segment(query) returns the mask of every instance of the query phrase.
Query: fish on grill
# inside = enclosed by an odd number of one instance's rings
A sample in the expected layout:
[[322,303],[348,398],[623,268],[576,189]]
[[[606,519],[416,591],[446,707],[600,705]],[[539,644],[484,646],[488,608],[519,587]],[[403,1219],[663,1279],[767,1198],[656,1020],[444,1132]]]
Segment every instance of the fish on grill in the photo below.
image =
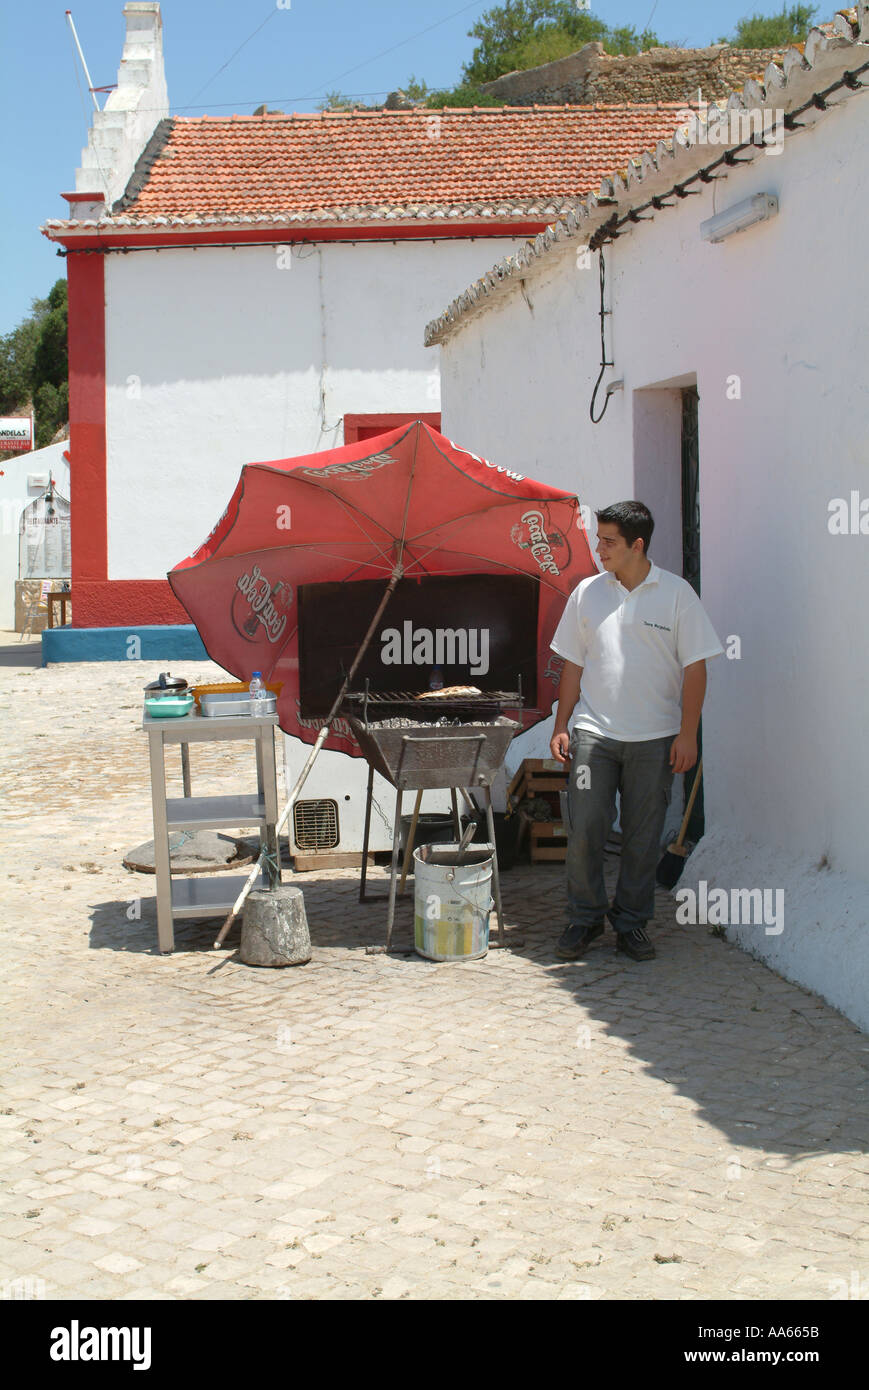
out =
[[427,700],[448,699],[458,697],[479,696],[483,693],[478,687],[456,685],[441,688],[441,689],[422,692],[415,697],[418,700]]

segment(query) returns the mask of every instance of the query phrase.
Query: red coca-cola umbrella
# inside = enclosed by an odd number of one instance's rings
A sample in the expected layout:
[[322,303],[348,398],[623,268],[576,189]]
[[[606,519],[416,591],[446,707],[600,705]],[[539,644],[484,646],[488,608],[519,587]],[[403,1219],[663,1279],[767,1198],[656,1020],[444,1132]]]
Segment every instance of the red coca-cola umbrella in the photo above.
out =
[[[300,597],[318,592],[305,586],[383,582],[355,592],[338,590],[338,606],[346,608],[344,672],[376,632],[375,613],[400,581],[464,575],[523,575],[536,580],[536,698],[523,715],[525,728],[550,714],[560,672],[548,646],[568,595],[581,579],[596,572],[576,496],[489,462],[460,447],[419,420],[359,443],[298,458],[246,465],[227,508],[204,543],[168,574],[171,587],[195,623],[211,659],[243,681],[260,669],[265,680],[284,682],[277,708],[281,728],[307,742],[324,742],[325,707],[313,714],[302,705],[300,682]],[[344,721],[335,717],[325,746],[358,757],[360,750]],[[462,622],[461,611],[444,615],[453,626]],[[370,604],[340,601],[369,595]],[[422,641],[417,656],[428,656]],[[383,621],[388,629],[388,600]]]
[[[244,681],[258,668],[266,680],[283,682],[278,708],[280,726],[314,745],[275,828],[279,834],[326,738],[334,749],[358,756],[361,750],[338,712],[394,595],[402,582],[442,580],[462,576],[525,576],[537,581],[533,669],[536,699],[522,715],[525,728],[549,714],[560,674],[548,648],[568,594],[581,579],[595,572],[577,497],[489,462],[461,448],[419,420],[363,442],[290,460],[245,466],[228,507],[203,545],[168,575],[173,590],[191,616],[212,659]],[[303,709],[299,637],[309,602],[324,594],[333,602],[315,609],[319,626],[339,629],[339,673],[334,671],[328,711],[309,717]],[[381,659],[412,663],[438,657],[432,630],[423,629],[419,652],[413,622],[407,619],[400,629],[381,631]],[[469,580],[453,596],[444,631],[455,636],[471,603]],[[267,851],[263,850],[213,944],[219,947],[253,885]],[[308,621],[306,661],[312,661],[322,633]],[[497,615],[502,642],[514,616],[508,602]],[[468,631],[460,665],[474,675]],[[353,601],[360,592],[371,600],[371,617]]]

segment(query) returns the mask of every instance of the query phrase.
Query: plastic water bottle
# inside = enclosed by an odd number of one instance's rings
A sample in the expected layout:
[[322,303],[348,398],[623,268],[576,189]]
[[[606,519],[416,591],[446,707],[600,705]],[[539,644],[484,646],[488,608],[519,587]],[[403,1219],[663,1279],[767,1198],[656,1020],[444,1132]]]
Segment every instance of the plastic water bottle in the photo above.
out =
[[249,686],[249,692],[253,702],[252,711],[254,716],[263,715],[267,692],[261,671],[254,670]]

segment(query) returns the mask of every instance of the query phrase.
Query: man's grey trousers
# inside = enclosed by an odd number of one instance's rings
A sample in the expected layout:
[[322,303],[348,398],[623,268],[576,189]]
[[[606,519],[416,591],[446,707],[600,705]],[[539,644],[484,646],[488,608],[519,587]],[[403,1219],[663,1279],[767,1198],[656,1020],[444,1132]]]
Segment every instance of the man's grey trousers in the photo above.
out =
[[[575,727],[570,741],[571,764],[567,802],[567,841],[568,914],[570,925],[590,926],[603,925],[606,916],[618,933],[644,926],[654,914],[655,871],[661,854],[661,838],[672,789],[673,773],[668,762],[674,735],[642,742],[621,742]],[[618,881],[613,905],[609,906],[604,881],[604,849],[614,821],[617,790],[621,795],[620,815],[622,839]]]

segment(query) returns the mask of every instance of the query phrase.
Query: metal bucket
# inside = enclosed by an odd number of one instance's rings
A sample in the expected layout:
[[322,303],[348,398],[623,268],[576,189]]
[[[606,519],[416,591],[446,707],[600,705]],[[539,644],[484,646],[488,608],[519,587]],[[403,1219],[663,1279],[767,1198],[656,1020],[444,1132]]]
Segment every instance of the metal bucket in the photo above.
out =
[[[455,826],[454,818],[451,812],[443,813],[423,813],[419,815],[413,841],[413,850],[425,844],[447,845],[454,844]],[[403,815],[401,819],[400,840],[401,854],[405,852],[413,819],[412,815]],[[470,818],[464,814],[461,818],[463,830],[470,822]],[[414,864],[411,860],[410,873],[414,874]]]
[[458,961],[479,959],[487,954],[489,942],[489,922],[493,904],[491,892],[494,847],[490,844],[474,844],[464,852],[462,864],[457,862],[459,845],[454,843],[424,847],[429,857],[423,861],[420,850],[414,851],[415,913],[414,947],[418,955],[433,961]]

